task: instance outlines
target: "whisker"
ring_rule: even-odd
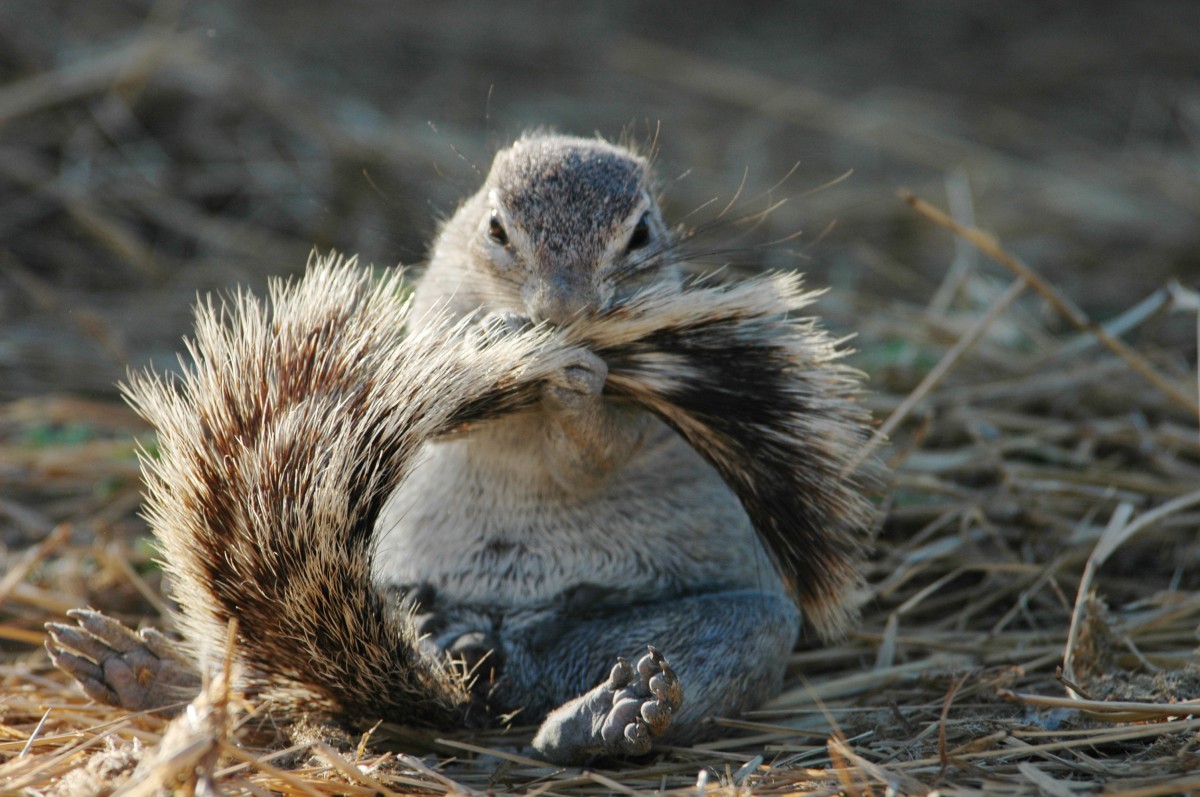
[[[722,217],[735,206],[745,187],[748,176],[749,166],[743,168],[741,180],[734,194],[730,200],[717,216]]]

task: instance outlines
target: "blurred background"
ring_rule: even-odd
[[[129,364],[172,365],[198,292],[264,285],[268,276],[299,272],[313,246],[353,253],[374,265],[419,264],[440,219],[477,186],[494,150],[533,126],[631,140],[654,155],[670,218],[707,229],[697,246],[738,247],[736,254],[701,266],[799,268],[817,285],[835,287],[821,309],[836,331],[860,331],[861,364],[875,371],[900,330],[872,325],[881,307],[934,302],[972,314],[991,300],[946,282],[971,270],[1009,279],[896,198],[901,186],[988,230],[1100,320],[1126,309],[1173,279],[1194,281],[1200,266],[1200,5],[1194,2],[920,2],[883,4],[730,2],[646,3],[302,1],[11,0],[0,5],[0,400],[62,392],[110,398]],[[1140,332],[1190,361],[1196,340],[1191,323],[1168,313]]]

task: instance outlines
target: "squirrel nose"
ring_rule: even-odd
[[[564,276],[560,276],[552,279],[532,281],[525,286],[522,297],[528,316],[533,323],[546,322],[553,324],[562,324],[598,308],[599,304],[599,297],[596,289],[585,281]]]

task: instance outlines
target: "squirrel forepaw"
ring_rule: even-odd
[[[476,334],[483,340],[501,339],[528,329],[533,325],[530,319],[512,311],[504,310],[490,312],[478,318],[478,324],[474,329]]]
[[[582,410],[594,404],[601,394],[608,375],[608,366],[599,356],[585,349],[578,349],[573,361],[551,376],[544,387],[543,400],[556,409],[569,410]]]

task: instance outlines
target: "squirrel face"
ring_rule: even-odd
[[[417,308],[448,304],[455,316],[479,308],[516,312],[534,322],[560,323],[618,305],[646,284],[679,279],[676,270],[666,262],[674,241],[655,200],[647,160],[626,149],[599,140],[538,135],[523,138],[497,154],[482,188],[459,208],[442,230],[417,295]]]

